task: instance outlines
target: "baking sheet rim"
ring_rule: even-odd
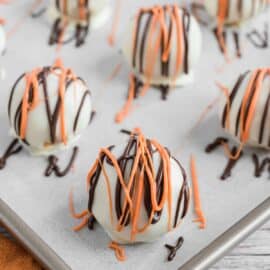
[[[235,224],[189,260],[189,261],[179,268],[179,270],[202,270],[207,269],[225,255],[229,251],[242,241],[261,226],[268,220],[270,219],[270,197],[251,211],[243,218]],[[0,198],[0,221],[15,238],[47,269],[54,270],[54,269],[61,270],[72,270],[46,243],[22,220],[22,219],[14,213],[12,209],[2,200]]]

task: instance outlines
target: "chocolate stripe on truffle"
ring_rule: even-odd
[[[260,127],[259,139],[259,143],[261,144],[263,140],[263,138],[265,127],[267,124],[267,122],[266,122],[269,110],[270,104],[270,94],[269,92],[268,98],[267,98],[263,113]]]
[[[231,93],[229,99],[229,103],[227,107],[227,103],[223,111],[222,121],[222,125],[224,129],[225,127],[226,121],[227,119],[227,115],[229,118],[229,115],[228,108],[232,108],[231,107],[236,96],[238,91],[240,88],[244,80],[249,72],[248,70],[247,72],[241,75],[235,85]]]
[[[144,58],[145,46],[146,40],[148,33],[150,24],[152,17],[152,13],[149,13],[148,16],[146,24],[144,28],[142,37],[141,41],[139,63],[139,69],[142,74],[144,71]],[[135,60],[133,63],[133,66],[135,69],[136,65]],[[136,50],[134,56],[134,59],[136,59]],[[142,14],[140,12],[139,19],[141,18]],[[139,21],[140,24],[140,19]],[[138,46],[137,44],[136,46]]]
[[[101,169],[101,164],[103,164],[106,156],[104,153],[102,153],[99,158],[98,166],[97,167],[93,175],[91,175],[91,177],[89,189],[89,195],[88,208],[90,213],[92,213],[93,202],[94,202],[96,186],[97,186],[100,176],[102,168]],[[108,150],[112,150],[114,147],[115,146],[112,146],[108,147]]]
[[[128,172],[126,172],[127,167],[129,164],[132,168],[134,164],[134,154],[131,154],[133,150],[135,152],[137,151],[136,140],[134,140],[131,137],[125,149],[123,154],[119,157],[118,162],[121,171],[124,176],[128,175]],[[119,178],[117,178],[117,181],[115,189],[115,209],[118,220],[122,215],[122,189]],[[129,215],[129,210],[127,206],[124,210],[124,218],[123,218],[121,223],[119,224],[127,226],[129,224],[130,220]],[[134,190],[134,184],[131,189],[131,195],[133,194]]]
[[[250,94],[248,98],[248,104],[245,104],[245,107],[243,108],[244,105],[242,100],[241,106],[240,106],[238,111],[235,129],[235,135],[238,136],[238,134],[241,136],[239,133],[241,130],[241,126],[239,125],[243,125],[243,129],[245,129],[246,125],[246,121],[249,111],[250,106],[253,96],[255,92],[257,82],[260,72],[260,70],[258,70],[252,85],[252,90],[251,88]],[[244,112],[244,118],[242,124],[240,120],[242,109]]]
[[[76,131],[78,122],[81,112],[82,109],[85,101],[88,95],[90,98],[91,94],[89,90],[87,90],[84,94],[81,100],[81,103],[80,104],[77,112],[76,115],[73,127],[73,132],[75,133]]]
[[[161,74],[166,77],[169,76],[169,70],[170,60],[170,56],[169,54],[167,61],[160,61],[161,65]],[[166,49],[164,45],[164,39],[165,37],[163,32],[162,34],[161,49],[161,54],[160,56],[161,58],[163,54]],[[170,17],[169,31],[169,35],[168,42],[169,43],[172,37],[172,21]],[[168,46],[168,44],[165,45]]]
[[[238,8],[238,12],[241,18],[243,15],[243,1],[242,0],[238,0],[237,6]]]
[[[178,165],[181,169],[184,181],[180,192],[178,198],[177,202],[177,206],[175,214],[174,223],[174,228],[176,228],[179,221],[179,215],[181,220],[182,219],[186,216],[188,208],[190,196],[189,189],[187,182],[187,177],[184,169],[178,160],[173,157],[173,158]],[[180,215],[180,212],[182,206],[182,211]]]
[[[189,62],[188,64],[189,47],[188,34],[190,26],[190,15],[187,11],[183,9],[183,18],[182,16],[183,24],[183,35],[184,41],[185,47],[184,45],[185,50],[184,57],[184,73],[188,74],[189,72]]]
[[[8,104],[8,114],[9,120],[11,120],[10,118],[11,114],[10,116],[11,112],[11,106],[13,98],[14,92],[17,87],[18,84],[25,75],[25,73],[23,73],[16,81],[12,88]]]
[[[140,13],[138,15],[137,21],[135,22],[136,26],[135,33],[135,38],[133,52],[133,58],[132,62],[134,69],[136,66],[137,52],[139,37],[140,30],[142,17],[142,15],[144,14]],[[146,27],[145,29],[147,29]]]

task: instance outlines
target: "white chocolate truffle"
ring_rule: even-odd
[[[198,24],[194,17],[185,10],[176,5],[167,5],[165,6],[155,6],[151,8],[141,9],[132,21],[126,32],[126,37],[124,41],[123,51],[126,58],[134,73],[143,83],[157,86],[161,85],[166,86],[182,86],[193,81],[193,70],[200,57],[202,42],[201,32]]]
[[[270,149],[270,68],[262,68],[253,71],[249,71],[240,76],[235,84],[229,92],[230,92],[229,96],[224,95],[221,105],[221,123],[223,128],[241,144],[268,149]]]
[[[76,77],[70,69],[65,69],[61,63],[51,67],[39,68],[31,72],[23,74],[16,82],[11,91],[8,107],[8,111],[11,128],[11,135],[19,139],[21,143],[34,155],[49,155],[63,149],[73,146],[76,141],[89,124],[92,112],[91,95],[84,81],[80,78]]]
[[[90,22],[92,28],[97,28],[101,26],[106,22],[110,15],[109,0],[51,0],[50,16],[54,18],[59,17],[65,17],[71,23],[75,24],[79,23],[84,24]]]
[[[151,242],[162,236],[179,225],[186,214],[188,209],[190,193],[185,172],[179,162],[170,155],[169,151],[154,140],[146,140],[140,132],[138,135],[131,135],[127,144],[101,150],[98,159],[90,171],[88,176],[89,196],[89,211],[108,234],[114,242],[125,244],[132,244],[138,242]]]
[[[269,0],[227,0],[227,6],[222,6],[224,1],[214,0],[205,0],[204,3],[205,7],[207,11],[211,17],[217,20],[218,19],[218,15],[222,7],[225,9],[226,14],[224,22],[225,25],[238,25],[245,21],[254,17],[257,15],[267,7],[268,1]]]

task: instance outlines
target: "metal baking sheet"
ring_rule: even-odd
[[[124,31],[125,23],[139,7],[156,3],[174,3],[174,1],[129,1],[124,3],[117,43],[114,48],[109,47],[105,41],[110,30],[110,23],[100,30],[92,32],[87,41],[87,45],[78,50],[72,44],[63,47],[61,53],[65,63],[86,80],[93,94],[94,107],[97,111],[96,119],[83,135],[79,143],[81,150],[73,172],[63,179],[42,177],[47,162],[42,158],[31,157],[26,151],[10,159],[6,169],[0,172],[0,218],[13,233],[50,269],[85,269],[97,267],[101,269],[176,269],[183,266],[184,269],[201,269],[206,268],[237,242],[264,222],[269,216],[269,200],[270,184],[267,174],[258,179],[253,177],[253,168],[249,149],[236,167],[231,178],[223,182],[219,180],[219,176],[226,163],[226,158],[221,150],[207,156],[203,151],[206,144],[223,133],[219,126],[216,109],[212,111],[201,125],[191,135],[189,132],[205,108],[219,93],[215,83],[216,79],[225,84],[237,78],[238,74],[246,69],[261,66],[269,66],[270,49],[258,50],[244,39],[244,57],[240,60],[235,60],[220,73],[216,72],[224,63],[211,33],[207,28],[203,29],[203,53],[199,64],[196,69],[196,80],[193,85],[171,91],[167,102],[160,100],[160,93],[152,88],[145,97],[135,102],[136,108],[127,120],[117,126],[113,121],[115,113],[122,106],[126,96],[128,81],[128,68],[119,52],[121,35]],[[207,228],[201,231],[192,221],[194,216],[191,208],[188,216],[180,228],[154,243],[126,247],[128,259],[124,264],[116,261],[113,252],[106,247],[110,240],[100,227],[90,233],[87,228],[76,234],[70,229],[77,223],[69,216],[68,205],[68,194],[72,186],[74,190],[76,208],[80,210],[86,207],[88,198],[85,189],[85,180],[87,172],[95,158],[100,147],[119,143],[126,139],[125,135],[118,133],[121,128],[131,129],[139,125],[147,136],[154,137],[171,149],[189,173],[189,160],[191,152],[196,158],[201,189],[202,203],[207,217]],[[0,151],[3,151],[11,139],[8,135],[7,100],[11,86],[20,74],[34,67],[51,64],[57,55],[55,48],[47,45],[48,36],[50,31],[46,17],[27,19],[17,33],[9,39],[7,52],[1,59],[1,67],[6,69],[7,77],[1,84],[0,115]],[[0,9],[0,13],[6,17],[8,30],[27,10],[33,1],[21,0]],[[166,262],[167,251],[164,247],[164,243],[173,243],[181,235],[185,237],[185,243],[173,262]],[[270,14],[268,10],[242,31],[242,35],[256,26],[262,32]],[[105,83],[115,65],[122,63],[121,72],[112,82]],[[68,151],[59,155],[63,163],[70,154]]]

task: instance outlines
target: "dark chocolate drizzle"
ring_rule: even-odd
[[[262,174],[266,169],[270,175],[270,157],[264,158],[260,163],[258,155],[254,153],[252,156],[252,158],[255,168],[254,173],[255,177],[261,177]]]
[[[165,247],[169,250],[169,254],[167,258],[168,261],[172,261],[175,257],[177,252],[182,246],[184,242],[184,238],[183,237],[179,237],[175,246],[169,245],[170,244],[165,244]]]
[[[105,156],[104,152],[100,157],[100,161],[94,175],[93,176],[90,182],[89,192],[89,196],[88,207],[90,213],[94,212],[92,210],[92,209],[94,201],[95,195],[95,190],[98,183],[102,168],[101,167],[100,162],[102,165],[104,162]],[[110,150],[112,150],[114,147],[115,146],[111,146],[107,148]]]
[[[47,10],[47,7],[44,7],[39,10],[32,13],[31,14],[32,19],[33,18],[37,18],[42,16]]]
[[[259,143],[260,145],[263,141],[263,139],[265,128],[265,127],[267,124],[267,117],[270,105],[270,92],[266,101],[263,113],[260,127],[259,138]],[[270,144],[269,145],[270,147]]]
[[[232,169],[234,168],[238,161],[241,157],[243,153],[241,152],[239,157],[236,159],[232,159],[230,158],[228,162],[226,167],[225,168],[223,174],[221,176],[221,180],[225,180],[230,177],[232,173]],[[233,155],[237,155],[236,154],[238,150],[238,148],[237,147],[233,147],[231,151],[232,156]]]
[[[59,44],[61,42],[62,44],[66,44],[75,40],[75,47],[79,47],[84,44],[87,36],[89,32],[90,20],[89,1],[90,0],[85,0],[84,4],[83,4],[85,9],[87,13],[87,17],[85,22],[81,22],[77,23],[75,27],[75,31],[73,35],[67,39],[63,41],[60,40],[62,35],[65,30],[66,21],[62,17],[62,16],[57,18],[53,24],[49,40],[49,45]],[[61,7],[60,0],[56,0],[56,7],[60,13],[66,16],[67,16],[64,12]],[[79,9],[80,2],[79,0],[78,3],[78,7]]]
[[[210,153],[215,150],[224,143],[227,143],[228,141],[228,139],[223,137],[219,137],[215,139],[213,143],[210,143],[210,144],[206,146],[205,151],[206,153]]]
[[[239,77],[229,97],[229,103],[230,104],[226,104],[223,112],[222,121],[222,125],[224,129],[225,127],[226,121],[229,114],[228,108],[227,105],[229,105],[229,107],[230,109],[232,105],[237,94],[237,93],[241,86],[244,80],[249,73],[249,71],[248,71],[240,76]]]
[[[49,163],[45,171],[44,175],[47,177],[49,177],[54,171],[55,176],[59,177],[63,177],[68,174],[70,170],[74,164],[76,158],[79,150],[78,147],[75,147],[74,146],[72,155],[68,164],[64,170],[61,170],[58,165],[58,157],[57,157],[54,155],[49,156],[48,159],[48,163]]]
[[[240,137],[240,121],[241,113],[242,109],[244,109],[244,114],[243,127],[245,128],[247,123],[247,119],[248,115],[252,100],[254,96],[256,88],[257,81],[261,72],[259,69],[257,73],[251,89],[250,94],[248,98],[248,102],[246,106],[243,108],[244,104],[243,101],[239,107],[236,123],[235,130],[236,130],[235,135],[237,136],[239,135]]]
[[[239,58],[241,58],[242,57],[241,42],[239,33],[237,31],[233,31],[232,33],[235,49],[235,55]],[[216,28],[213,29],[214,36],[217,41],[220,51],[222,54],[226,54],[225,53],[224,49],[219,40],[218,31],[218,29]],[[225,44],[227,43],[228,35],[227,31],[225,29],[222,33]]]
[[[255,47],[261,49],[265,49],[269,47],[269,27],[268,23],[265,23],[263,32],[261,34],[258,29],[253,29],[253,30],[246,34],[246,36],[249,42]]]
[[[236,56],[239,58],[241,58],[242,54],[240,42],[240,36],[238,32],[236,31],[234,31],[233,34],[235,46],[236,52]]]
[[[92,214],[89,218],[88,223],[88,229],[90,230],[94,230],[95,223],[97,222],[94,216]]]
[[[97,113],[95,112],[97,111],[92,111],[89,122],[89,124],[92,123],[92,122],[95,118]]]
[[[4,154],[0,159],[0,170],[4,169],[5,168],[7,159],[13,155],[17,154],[22,151],[23,147],[21,145],[17,145],[19,144],[19,140],[18,139],[14,139],[8,147]]]
[[[131,135],[122,155],[121,154],[117,161],[121,172],[125,179],[129,179],[134,162],[137,150],[138,136],[127,130],[121,130],[124,134]],[[177,163],[182,171],[183,179],[183,186],[179,193],[177,207],[175,214],[173,227],[177,226],[179,219],[184,217],[187,213],[189,198],[189,191],[185,172],[178,160]],[[115,203],[115,213],[119,222],[123,212],[124,212],[120,225],[128,226],[130,223],[130,212],[129,205],[123,208],[122,194],[123,190],[118,178],[115,188],[115,195],[114,199]],[[94,174],[90,180],[89,196],[88,209],[91,214],[94,201],[96,187],[99,180],[102,169],[101,166],[106,161],[107,164],[112,165],[112,163],[108,157],[105,160],[105,154],[103,152],[99,158],[100,161]],[[163,193],[164,175],[164,167],[162,159],[161,159],[156,176],[156,198],[158,203],[160,202]],[[144,206],[149,219],[150,218],[152,209],[149,181],[147,173],[144,173],[144,180],[145,185],[144,196]],[[150,140],[147,140],[147,148],[150,154],[150,158],[148,155],[145,156],[148,161],[153,158],[153,154],[158,152],[152,148]],[[151,224],[157,223],[160,219],[162,212],[162,210],[155,212],[151,220]],[[130,193],[131,197],[135,190],[135,186],[131,186]],[[171,158],[173,158],[167,149],[166,150]],[[111,151],[114,146],[107,148]]]
[[[242,150],[238,158],[236,159],[229,159],[229,160],[220,178],[221,180],[225,180],[231,176],[232,170],[235,166],[240,158],[241,158],[243,154]],[[211,153],[218,148],[218,147],[223,145],[224,143],[228,143],[228,139],[223,137],[218,137],[211,143],[206,146],[205,151],[207,153]],[[234,156],[235,156],[238,150],[238,149],[235,145],[231,150],[231,155]]]
[[[219,41],[218,32],[218,28],[214,28],[213,31],[214,36],[217,41],[219,48],[221,53],[223,54],[225,53],[224,49],[221,45]],[[227,33],[228,32],[224,31],[222,33],[225,44],[226,43],[227,37]]]

